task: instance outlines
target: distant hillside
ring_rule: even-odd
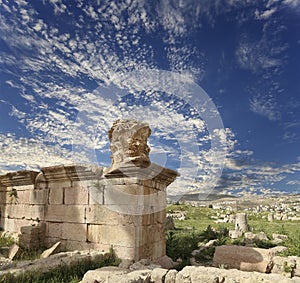
[[[213,201],[225,198],[231,198],[235,199],[237,198],[236,196],[220,194],[211,194],[207,195],[207,194],[196,193],[194,194],[186,194],[182,196],[168,196],[168,200],[172,202],[173,201]]]

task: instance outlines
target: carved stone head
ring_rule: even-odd
[[[112,165],[114,166],[122,163],[131,161],[136,165],[142,164],[146,165],[151,163],[149,157],[150,148],[147,144],[148,137],[150,136],[151,132],[148,124],[139,121],[126,119],[124,120],[117,120],[109,131],[108,133],[110,142],[110,149],[112,153]]]

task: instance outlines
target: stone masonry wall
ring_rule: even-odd
[[[30,229],[24,229],[23,226],[40,226],[44,234],[43,242],[47,247],[61,240],[62,249],[73,250],[94,249],[107,252],[112,246],[119,257],[137,260],[144,258],[154,259],[165,255],[165,243],[164,224],[166,216],[165,208],[166,202],[166,187],[174,181],[178,174],[176,172],[151,163],[147,157],[149,150],[142,142],[146,142],[150,132],[149,127],[132,120],[129,124],[125,121],[117,121],[110,132],[110,139],[116,143],[110,146],[118,149],[114,159],[112,167],[106,168],[91,166],[57,166],[42,168],[41,172],[25,171],[10,173],[0,177],[0,196],[1,218],[0,227],[6,231],[20,233],[27,230],[26,238],[30,246],[40,246],[30,242],[39,237],[29,234]],[[132,125],[129,137],[129,147],[124,140],[120,143],[118,133],[124,136],[124,131],[128,129],[128,125]],[[42,234],[36,230],[31,230],[37,235]],[[125,147],[126,153],[122,158],[122,151]]]
[[[112,246],[121,258],[132,258],[136,260],[143,258],[156,258],[165,254],[164,222],[166,217],[164,206],[166,198],[165,189],[167,185],[166,181],[160,180],[140,180],[135,177],[122,177],[106,179],[102,176],[97,176],[86,168],[85,173],[90,172],[88,178],[81,175],[82,179],[87,178],[87,180],[80,180],[75,166],[56,166],[42,169],[42,173],[38,175],[37,180],[33,185],[19,186],[11,181],[8,187],[1,186],[0,194],[1,218],[1,227],[6,231],[20,233],[23,226],[38,226],[42,224],[46,224],[45,237],[45,246],[50,246],[58,241],[62,241],[62,247],[68,250],[81,249],[94,249],[106,251]],[[145,195],[152,199],[152,203],[161,207],[152,207],[152,211],[137,211],[136,215],[131,215],[134,207],[138,207],[140,201],[144,199]],[[116,197],[119,192],[128,196],[130,201],[132,194],[139,197],[132,199],[132,203],[128,203],[128,199]],[[74,175],[68,179],[65,171],[73,171]],[[23,171],[18,173],[24,176],[33,172]],[[161,192],[158,200],[157,191]],[[128,210],[129,214],[123,213]],[[2,185],[4,179],[2,175]],[[144,202],[141,207],[144,208]]]

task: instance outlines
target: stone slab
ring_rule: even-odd
[[[40,258],[47,258],[51,255],[57,252],[58,252],[59,248],[59,247],[61,244],[60,240],[59,242],[55,243],[52,247],[46,250],[41,254]]]
[[[229,245],[225,245],[216,247],[215,253],[213,258],[213,262],[214,266],[219,267],[220,265],[224,265],[228,268],[233,268],[245,271],[256,271],[266,273],[270,267],[273,255],[271,250],[265,249],[248,247],[242,246]]]
[[[10,248],[8,258],[12,260],[19,255],[21,251],[19,246],[17,244],[13,244]]]

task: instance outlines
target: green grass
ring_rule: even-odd
[[[53,269],[43,273],[39,272],[27,272],[17,276],[11,274],[7,274],[0,278],[0,283],[77,283],[81,281],[85,273],[89,270],[96,269],[105,266],[117,266],[120,262],[115,256],[112,250],[108,256],[105,260],[100,256],[94,260],[88,259],[81,260],[69,266],[64,264],[61,265]]]
[[[14,243],[14,239],[10,237],[6,237],[2,236],[0,238],[0,247],[8,247],[13,245]]]

